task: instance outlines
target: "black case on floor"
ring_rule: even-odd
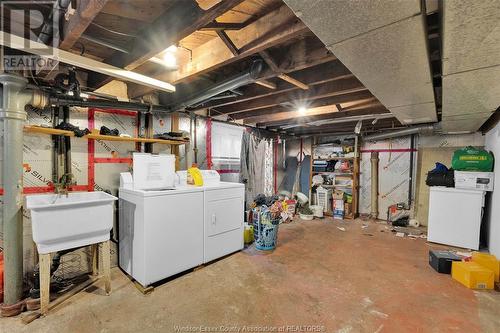
[[[461,261],[461,258],[449,251],[429,250],[429,263],[437,272],[447,274],[451,274],[452,261]]]

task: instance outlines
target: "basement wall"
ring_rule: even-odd
[[[428,226],[429,196],[429,187],[425,184],[427,173],[435,167],[435,163],[439,162],[451,168],[452,156],[455,150],[462,147],[472,145],[470,146],[484,147],[484,137],[479,133],[473,134],[451,135],[426,135],[420,136],[418,143],[418,155],[416,181],[415,217],[421,225]]]
[[[493,152],[495,159],[495,167],[494,165],[495,179],[494,190],[491,194],[489,202],[490,207],[488,216],[489,228],[488,232],[489,236],[489,252],[500,258],[500,161],[499,163],[500,155],[500,123],[498,123],[495,128],[491,130],[486,134],[485,143],[485,148]]]

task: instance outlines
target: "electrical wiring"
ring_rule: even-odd
[[[128,37],[137,38],[137,36],[135,35],[119,32],[108,28],[101,25],[97,23],[93,22],[91,22],[91,25],[95,26],[101,29],[109,32],[114,34]]]

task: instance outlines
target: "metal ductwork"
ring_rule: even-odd
[[[326,46],[363,84],[403,124],[431,123],[437,121],[432,80],[427,45],[426,20],[421,0],[393,1],[378,1],[312,0],[283,0]]]
[[[447,133],[470,131],[469,132],[477,131],[500,105],[500,2],[496,0],[484,0],[480,1],[464,0],[462,1],[442,1],[442,22],[443,26],[442,45],[442,95],[442,121],[443,131]]]
[[[41,29],[41,31],[38,37],[38,41],[43,43],[49,45],[50,38],[52,37],[54,33],[53,29],[54,25],[53,22],[58,22],[59,18],[65,13],[71,2],[71,0],[57,0],[54,5],[51,13],[48,19],[44,24]],[[57,34],[60,35],[60,31],[57,31]],[[54,20],[54,17],[57,17],[57,20]],[[58,45],[53,45],[56,47]]]
[[[397,137],[408,136],[414,134],[434,133],[437,126],[433,125],[426,125],[422,126],[417,126],[404,129],[395,131],[387,132],[365,136],[363,138],[364,141],[376,141],[393,138]]]
[[[37,107],[45,107],[48,101],[47,97],[39,91],[33,90],[26,90],[27,80],[21,76],[3,73],[0,77],[1,88],[0,117],[3,127],[3,160],[2,171],[4,192],[3,197],[3,229],[4,273],[4,305],[14,305],[22,299],[23,285],[23,229],[22,212],[23,198],[22,194],[23,184],[23,127],[27,117],[25,109],[27,103]]]
[[[261,60],[255,60],[252,64],[248,71],[245,72],[227,79],[211,87],[205,89],[198,93],[192,95],[177,103],[171,107],[171,111],[180,111],[199,105],[213,97],[227,91],[230,91],[245,85],[253,83],[257,80],[263,67],[263,64]]]

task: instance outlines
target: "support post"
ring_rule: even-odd
[[[378,218],[378,184],[379,186],[378,177],[379,152],[372,152],[371,155],[371,218],[376,219]]]

